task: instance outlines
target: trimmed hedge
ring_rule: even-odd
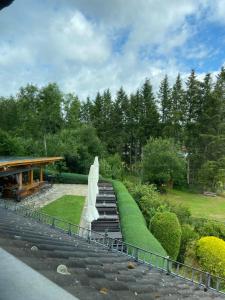
[[[53,173],[49,172],[45,174],[48,178],[48,176],[52,176],[54,181],[55,182],[59,183],[72,184],[88,184],[88,175],[81,174],[75,173]],[[104,178],[101,176],[99,176],[99,182],[104,181],[110,182],[109,181],[109,180]]]
[[[163,256],[167,256],[166,252],[161,245],[148,229],[144,218],[138,206],[133,198],[129,193],[125,186],[119,181],[113,181],[113,186],[117,196],[118,206],[120,217],[120,221],[122,232],[125,242],[137,246],[141,248]]]
[[[224,278],[225,276],[225,243],[223,240],[216,237],[210,236],[206,236],[208,237],[203,237],[197,242],[196,247],[196,255],[198,259],[200,264],[204,270],[214,275],[220,276]]]
[[[88,182],[88,175],[79,174],[75,173],[57,173],[59,174],[48,173],[47,176],[51,176],[53,177],[53,181],[59,183],[77,184],[87,184]]]
[[[158,212],[152,217],[150,225],[151,231],[155,237],[156,237],[167,252],[171,259],[176,260],[179,252],[181,240],[181,227],[177,217],[175,213],[167,212]]]

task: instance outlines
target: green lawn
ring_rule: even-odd
[[[78,224],[79,225],[82,212],[84,205],[85,199],[86,198],[82,196],[66,195],[61,197],[55,201],[45,206],[40,211],[49,215],[54,216],[58,218],[74,224]],[[56,224],[60,227],[66,227],[62,224]]]
[[[195,217],[199,217],[212,219],[221,221],[225,221],[225,198],[217,196],[218,197],[210,197],[199,194],[175,190],[171,190],[165,195],[161,195],[162,199],[167,199],[173,201],[177,203],[182,203],[189,207],[193,216]]]

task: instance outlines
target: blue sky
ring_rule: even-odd
[[[16,93],[20,87],[30,83],[42,86],[50,82],[57,82],[63,91],[75,93],[83,100],[88,96],[94,97],[97,92],[109,88],[115,93],[122,85],[129,93],[140,87],[147,76],[156,90],[164,75],[168,73],[171,85],[179,72],[185,80],[191,69],[195,69],[201,79],[209,71],[215,76],[219,70],[225,63],[225,0],[117,0],[27,0],[15,0],[13,4],[0,12],[0,96],[6,96]]]

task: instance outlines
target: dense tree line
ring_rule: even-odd
[[[199,81],[193,70],[187,80],[183,82],[179,73],[174,84],[171,87],[167,76],[162,80],[158,93],[154,93],[150,80],[146,79],[142,87],[129,96],[121,86],[113,100],[109,89],[97,94],[94,100],[89,98],[81,102],[76,95],[62,93],[56,83],[49,84],[41,89],[31,84],[21,88],[16,96],[0,97],[0,155],[65,155],[68,168],[85,172],[89,161],[93,155],[98,154],[103,157],[110,155],[119,154],[125,164],[130,168],[141,161],[143,148],[150,138],[166,138],[173,139],[187,161],[187,180],[188,184],[200,183],[204,185],[217,182],[224,176],[225,160],[225,70],[223,67],[213,83],[211,74],[207,74],[203,80]]]

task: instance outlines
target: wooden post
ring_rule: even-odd
[[[29,175],[29,182],[32,186],[33,182],[33,170],[30,170]]]
[[[43,168],[41,166],[40,171],[40,182],[43,182]]]
[[[22,173],[19,173],[18,176],[18,180],[19,188],[17,189],[21,190],[22,189],[23,181],[23,177]]]

